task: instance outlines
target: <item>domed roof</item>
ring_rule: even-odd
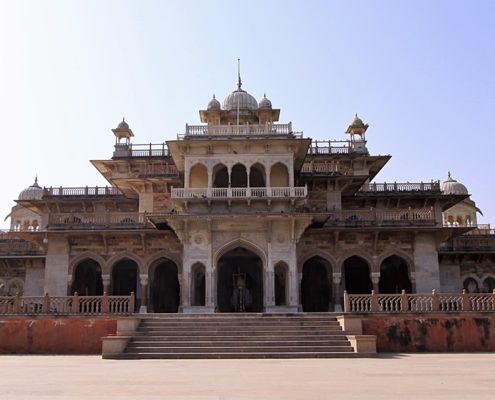
[[[43,196],[43,190],[38,184],[38,180],[36,176],[34,183],[32,185],[20,192],[19,197],[18,195],[18,200],[41,200]]]
[[[441,183],[441,190],[444,194],[465,195],[469,194],[468,190],[465,185],[453,179],[449,170],[448,175],[448,179],[445,181]]]
[[[215,94],[213,94],[213,97],[208,104],[207,109],[208,110],[220,110],[221,108],[220,102],[215,98]]]
[[[123,120],[118,124],[117,129],[122,130],[128,130],[129,128],[129,126],[126,121],[125,123],[125,118],[123,118]]]
[[[358,117],[357,113],[356,113],[354,118],[351,124],[352,127],[361,127],[365,126],[365,125],[362,120]]]
[[[259,108],[262,109],[272,109],[272,104],[270,100],[266,97],[266,94],[264,94],[264,97],[260,100],[259,104]]]
[[[227,96],[224,100],[222,105],[222,109],[227,111],[236,110],[238,106],[240,110],[244,110],[248,109],[249,110],[254,110],[258,109],[258,104],[255,98],[251,95],[245,91],[239,88]]]

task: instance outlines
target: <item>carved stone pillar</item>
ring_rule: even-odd
[[[340,273],[333,273],[332,275],[333,289],[333,294],[334,300],[333,298],[334,306],[334,311],[338,312],[342,311],[342,306],[340,303],[340,290],[342,278],[342,274]]]
[[[373,289],[377,295],[379,292],[379,286],[380,276],[380,272],[371,272],[370,277],[372,282],[373,288]]]
[[[142,313],[147,313],[148,293],[148,275],[140,275],[141,293],[141,303],[139,312]]]
[[[103,292],[109,294],[110,294],[110,287],[111,279],[109,274],[103,274],[102,276]]]

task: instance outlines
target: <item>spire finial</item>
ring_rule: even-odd
[[[451,172],[449,169],[448,174],[448,180],[452,180]]]
[[[240,60],[238,57],[238,80],[237,87],[238,85],[238,90],[241,90],[242,82],[241,83],[240,68]]]
[[[38,184],[38,178],[36,173],[35,179],[34,183],[35,181],[35,184]]]
[[[213,94],[213,99],[215,99],[215,94]]]

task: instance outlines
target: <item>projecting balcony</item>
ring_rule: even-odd
[[[440,252],[445,253],[495,253],[495,230],[491,229],[488,234],[471,234],[469,233],[455,238],[450,241],[443,243],[440,247]]]
[[[44,254],[40,246],[22,239],[17,238],[7,232],[0,232],[0,257],[25,256],[39,256]]]
[[[153,143],[145,144],[117,143],[113,154],[113,158],[157,158],[170,157],[169,149],[166,143],[152,144]]]
[[[325,223],[325,226],[354,227],[379,226],[435,226],[437,223],[434,210],[430,208],[421,208],[419,209],[395,209],[391,210],[385,209],[355,210],[345,210],[333,211],[328,213],[328,218]]]
[[[302,132],[293,132],[291,123],[285,124],[276,124],[268,123],[266,124],[255,124],[233,125],[192,125],[186,124],[185,133],[178,135],[178,139],[202,138],[219,137],[244,136],[272,136],[295,137],[302,138]]]
[[[310,147],[308,149],[308,155],[320,155],[324,156],[337,155],[344,155],[356,153],[363,154],[368,154],[368,151],[366,147],[366,142],[363,138],[363,140],[333,140],[323,141],[313,140]]]
[[[87,186],[83,187],[63,187],[43,187],[43,196],[46,197],[98,197],[117,196],[121,196],[122,194],[117,187],[109,186],[99,187],[98,186],[92,187]]]
[[[303,199],[307,197],[307,187],[234,187],[230,188],[186,188],[172,189],[171,196],[172,200],[205,200],[209,201],[214,200],[232,200],[237,199],[242,200],[265,199],[269,200],[284,199],[288,199],[293,201],[297,199]]]
[[[118,229],[141,229],[150,227],[146,217],[144,213],[130,212],[115,212],[93,213],[51,213],[48,218],[47,229],[52,230],[64,229],[85,230],[90,229],[95,230]]]

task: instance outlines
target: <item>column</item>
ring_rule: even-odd
[[[72,292],[71,294],[72,279],[72,275],[69,274],[67,278],[67,292],[68,296],[72,296],[73,294]]]
[[[141,274],[140,276],[141,292],[141,303],[139,313],[147,313],[148,292],[147,290],[148,286],[148,275],[146,274]]]
[[[380,276],[380,272],[371,272],[370,276],[372,283],[374,292],[377,294],[379,293],[379,286]]]
[[[110,287],[111,279],[109,274],[102,274],[102,280],[103,288],[103,292],[108,294],[109,296],[110,294]]]
[[[338,312],[342,311],[342,306],[340,302],[340,289],[341,285],[342,275],[341,273],[333,273],[332,276],[334,300],[334,311]]]

